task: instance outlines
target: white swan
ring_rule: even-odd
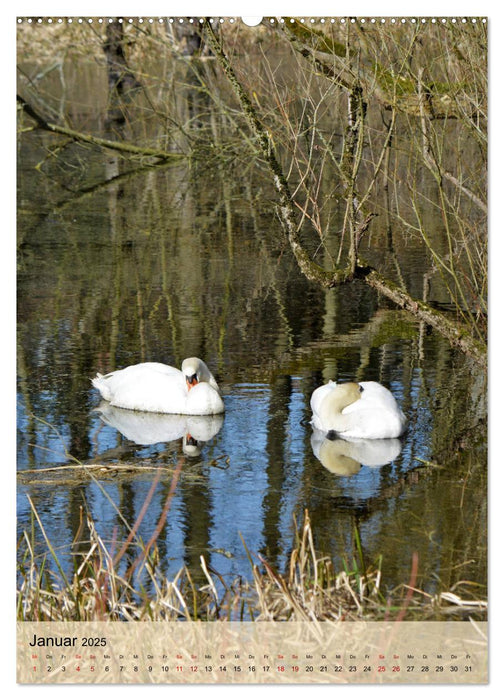
[[[329,383],[318,388],[313,392],[310,403],[313,414],[311,422],[314,428],[327,432],[333,431],[342,437],[366,439],[374,439],[397,438],[403,433],[406,427],[406,419],[390,391],[376,382],[345,383],[341,384],[329,381]]]
[[[194,357],[183,360],[182,370],[160,363],[150,362],[134,365],[104,375],[98,374],[91,382],[99,390],[103,398],[113,406],[134,410],[170,414],[193,415],[216,415],[224,412],[224,406],[217,383],[204,362]]]

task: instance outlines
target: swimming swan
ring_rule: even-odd
[[[224,406],[217,383],[204,362],[198,358],[193,357],[183,360],[182,370],[160,363],[151,362],[137,364],[104,375],[98,374],[91,382],[100,392],[103,398],[113,406],[134,410],[170,414],[193,415],[216,415],[224,412]]]
[[[312,394],[310,404],[313,412],[312,421],[313,427],[326,433],[333,431],[343,438],[377,439],[396,438],[402,434],[406,427],[406,419],[390,391],[376,382],[345,383],[341,384],[330,381],[325,385],[318,388]]]

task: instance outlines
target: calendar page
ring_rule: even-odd
[[[134,16],[19,16],[16,20],[17,126],[17,601],[17,684],[488,684],[487,351],[488,21],[482,16],[142,16],[140,7]]]

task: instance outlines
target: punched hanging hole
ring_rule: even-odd
[[[261,23],[263,18],[261,17],[241,17],[242,21],[248,26],[253,27],[253,26],[257,26]]]

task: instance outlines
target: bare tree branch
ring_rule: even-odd
[[[35,121],[38,127],[46,131],[58,134],[64,135],[78,142],[88,143],[97,146],[133,155],[140,156],[151,157],[161,161],[176,158],[182,158],[184,154],[163,151],[156,149],[148,148],[102,138],[87,134],[62,126],[48,122],[27,102],[21,96],[17,95],[17,102],[26,114]]]
[[[420,300],[414,298],[361,259],[357,258],[357,246],[349,257],[347,267],[327,270],[313,262],[299,240],[293,202],[290,189],[267,133],[248,95],[238,79],[209,22],[205,22],[204,27],[207,40],[228,79],[238,99],[244,114],[258,142],[261,154],[271,170],[275,187],[279,195],[281,219],[293,253],[302,272],[308,280],[318,283],[323,288],[330,288],[350,281],[357,277],[415,317],[429,324],[449,340],[452,344],[471,356],[481,365],[487,365],[487,349],[485,344],[474,338],[464,324],[459,323]],[[350,91],[351,104],[355,107],[350,111],[356,121],[349,126],[362,129],[364,116],[363,104],[355,97],[359,94],[358,85],[346,86]],[[354,241],[357,245],[372,219],[372,213],[353,231]],[[355,164],[353,160],[356,156],[358,137],[357,135],[354,149],[350,143],[349,159]],[[354,195],[353,187],[349,187]],[[355,170],[351,170],[355,177]]]

